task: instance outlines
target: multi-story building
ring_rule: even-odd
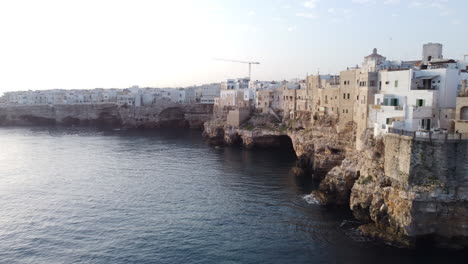
[[[458,133],[468,133],[468,80],[463,80],[462,85],[462,87],[456,102],[456,111],[454,121],[454,130]]]
[[[374,135],[380,135],[386,133],[389,128],[400,129],[410,131],[426,130],[427,131],[437,129],[449,131],[453,129],[453,119],[455,115],[457,93],[461,90],[461,83],[463,79],[468,79],[465,68],[465,62],[458,62],[454,60],[449,60],[443,59],[441,45],[429,43],[423,46],[423,58],[420,68],[416,68],[400,70],[383,70],[379,72],[379,83],[378,94],[375,95],[374,118]]]

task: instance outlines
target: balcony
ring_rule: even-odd
[[[403,111],[403,106],[397,105],[386,105],[382,104],[380,105],[375,105],[374,109],[380,109],[384,111],[384,112],[387,111]]]
[[[413,83],[411,87],[411,90],[437,90],[439,89],[439,85],[433,82],[433,80],[441,76],[437,75],[433,75],[435,76],[423,76],[415,78]]]

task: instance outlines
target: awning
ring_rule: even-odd
[[[424,76],[416,77],[417,80],[430,80],[440,76],[441,75],[435,75],[433,76]]]

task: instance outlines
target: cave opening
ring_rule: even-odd
[[[280,135],[282,136],[268,136],[258,140],[257,145],[258,147],[271,150],[280,152],[282,156],[290,156],[296,158],[296,153],[294,149],[292,140],[289,136],[285,135]]]
[[[295,151],[293,145],[292,139],[288,136],[284,135],[283,136],[279,136],[278,141],[279,139],[279,149],[286,153],[293,154],[295,155]]]

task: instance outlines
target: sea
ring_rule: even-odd
[[[358,234],[352,214],[348,207],[326,207],[319,205],[310,193],[317,185],[309,179],[295,176],[291,171],[296,159],[291,148],[250,150],[239,147],[213,147],[204,142],[200,131],[164,130],[137,130],[45,127],[0,127],[0,263],[185,263],[401,263],[464,263],[466,252],[428,249],[407,250],[362,237]]]

